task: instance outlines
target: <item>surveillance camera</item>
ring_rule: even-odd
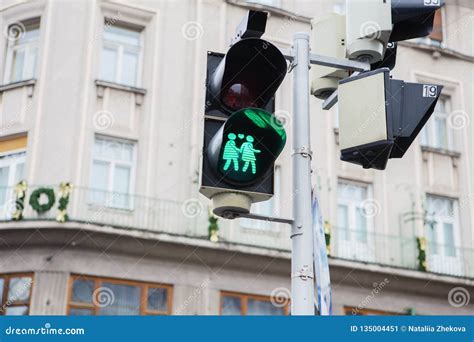
[[[346,37],[347,41],[346,52],[346,57],[350,59],[359,59],[364,58],[371,64],[378,62],[382,60],[392,31],[392,23],[391,0],[378,1],[370,0],[347,0],[346,28]]]
[[[313,53],[320,55],[328,56],[341,59],[345,58],[345,15],[330,14],[317,19],[313,19],[311,23],[312,28],[311,49]],[[312,78],[311,93],[319,99],[326,99],[331,93],[337,89],[338,81],[349,76],[348,71],[334,68],[316,65],[311,68]]]

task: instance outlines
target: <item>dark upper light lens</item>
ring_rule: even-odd
[[[253,107],[254,103],[249,90],[246,86],[240,83],[238,83],[230,86],[225,92],[222,97],[222,100],[225,106],[232,110],[237,110],[248,107]]]

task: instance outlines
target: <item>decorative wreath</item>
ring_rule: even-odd
[[[32,192],[32,193],[30,197],[29,203],[34,210],[39,214],[40,214],[49,210],[54,206],[55,201],[55,197],[54,190],[50,188],[39,188]],[[47,196],[48,200],[46,203],[42,204],[39,203],[39,199],[43,194]]]

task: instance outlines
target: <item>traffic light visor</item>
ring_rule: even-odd
[[[282,82],[286,74],[287,66],[285,58],[278,48],[272,44],[264,40],[255,38],[244,39],[239,41],[231,47],[211,77],[210,84],[211,91],[215,99],[217,99],[231,112],[250,107],[264,107],[271,99]]]

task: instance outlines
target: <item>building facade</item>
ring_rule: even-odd
[[[288,314],[291,244],[288,225],[238,219],[231,221],[209,217],[208,200],[198,193],[203,123],[207,51],[225,52],[236,26],[249,7],[270,12],[265,38],[281,48],[290,48],[293,32],[310,31],[310,18],[332,11],[344,13],[344,1],[267,0],[250,2],[237,0],[153,1],[3,0],[0,4],[0,154],[0,282],[1,314],[87,315],[92,314]],[[474,314],[474,167],[473,100],[474,82],[473,5],[467,0],[447,0],[447,6],[436,15],[436,28],[430,38],[400,43],[394,77],[408,81],[444,85],[443,94],[431,120],[402,160],[391,160],[385,171],[367,170],[339,161],[337,107],[322,112],[320,99],[311,98],[312,180],[320,198],[327,235],[335,314]],[[275,195],[271,201],[253,205],[252,212],[291,218],[291,144],[287,144],[275,168]],[[292,74],[288,74],[276,95],[276,115],[284,119],[291,142]]]

